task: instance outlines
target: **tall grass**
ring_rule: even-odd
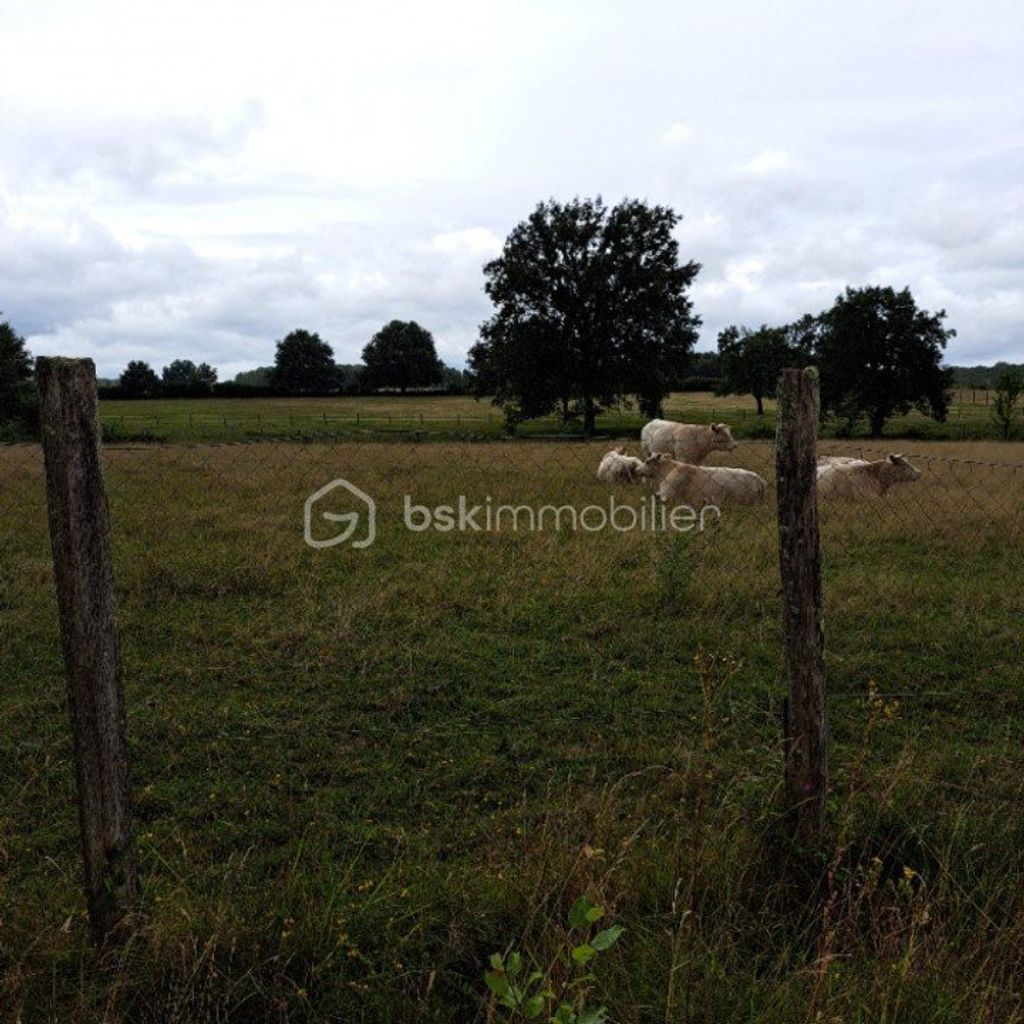
[[[603,960],[593,991],[615,1021],[1019,1021],[1023,938],[1021,733],[1021,473],[985,463],[1019,460],[1013,446],[916,446],[922,480],[875,503],[823,509],[832,771],[829,844],[821,852],[793,848],[780,822],[781,754],[776,702],[782,693],[773,508],[735,509],[703,536],[602,533],[411,534],[401,526],[402,494],[432,506],[465,492],[472,500],[606,502],[593,471],[605,444],[275,445],[110,449],[106,463],[125,646],[129,736],[146,901],[139,931],[123,951],[102,956],[89,948],[79,884],[73,780],[37,449],[0,449],[0,675],[0,1005],[9,1020],[493,1020],[482,972],[491,954],[514,946],[544,964],[565,944],[565,911],[581,893],[601,903],[627,933]],[[334,476],[347,476],[379,501],[378,540],[369,550],[310,550],[301,541],[304,497]],[[730,459],[771,476],[769,447],[744,444]]]

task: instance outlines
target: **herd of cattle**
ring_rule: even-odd
[[[685,424],[657,419],[646,424],[641,433],[642,458],[626,454],[624,446],[604,454],[597,472],[598,479],[607,483],[635,483],[645,479],[663,502],[696,506],[728,503],[752,505],[764,500],[767,482],[757,472],[737,467],[706,466],[701,463],[714,451],[733,451],[737,446],[729,427],[725,423]],[[872,461],[837,456],[820,458],[817,467],[817,486],[820,497],[854,499],[883,495],[895,484],[915,482],[921,474],[902,454],[889,454],[883,459]]]

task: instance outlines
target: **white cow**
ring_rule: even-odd
[[[695,465],[701,464],[712,451],[730,451],[736,447],[730,428],[724,423],[698,424],[685,424],[656,418],[645,425],[641,434],[641,445],[645,457],[658,453],[665,453],[677,460]]]
[[[817,469],[818,496],[826,498],[836,497],[850,499],[884,495],[890,487],[902,483],[912,483],[920,478],[920,471],[901,454],[893,454],[873,462],[847,457],[836,456],[819,458]]]
[[[625,446],[607,452],[602,459],[597,470],[597,478],[606,483],[635,483],[638,479],[638,472],[643,466],[642,460],[625,454]]]
[[[764,499],[767,485],[765,480],[755,472],[739,468],[700,466],[674,460],[665,453],[656,453],[645,460],[640,475],[651,479],[661,500],[668,504],[687,504],[693,507],[730,503],[753,506]]]

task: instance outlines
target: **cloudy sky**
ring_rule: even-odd
[[[959,334],[947,354],[958,363],[1024,358],[1024,9],[1019,0],[840,3],[836,0],[546,0],[290,1],[0,0],[0,308],[39,354],[91,355],[106,376],[138,357],[160,368],[176,356],[211,361],[224,378],[272,360],[275,340],[299,325],[322,333],[341,361],[355,361],[374,330],[391,318],[416,319],[433,331],[443,358],[459,366],[488,310],[481,270],[511,228],[543,198],[636,196],[671,205],[685,217],[678,231],[683,257],[703,263],[694,294],[706,349],[726,323],[781,322],[826,307],[846,284],[908,285],[927,308],[944,307]]]

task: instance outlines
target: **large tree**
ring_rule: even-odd
[[[139,398],[152,397],[159,392],[161,384],[160,379],[150,365],[143,361],[131,361],[121,375],[118,384],[126,396]]]
[[[763,324],[758,330],[751,330],[745,327],[730,326],[721,331],[718,337],[721,379],[717,390],[718,394],[749,394],[754,397],[758,416],[764,415],[763,400],[774,397],[778,378],[782,370],[789,366],[800,366],[806,362],[808,353],[800,341],[798,332],[789,327],[770,327]]]
[[[270,376],[271,386],[297,394],[329,391],[336,388],[338,375],[334,361],[332,348],[316,334],[301,329],[290,332],[284,339],[277,342],[275,364]]]
[[[814,356],[820,372],[822,413],[840,415],[849,425],[866,416],[873,438],[881,435],[888,418],[905,414],[914,408],[940,421],[945,419],[951,399],[952,372],[942,366],[943,350],[955,331],[944,328],[945,310],[934,314],[918,308],[908,288],[898,292],[890,287],[866,287],[858,289],[848,288],[829,310],[820,315],[814,339]]]
[[[593,433],[598,411],[635,395],[644,413],[655,414],[673,382],[681,378],[701,320],[693,312],[688,290],[700,268],[696,262],[681,263],[673,231],[680,218],[672,209],[627,199],[609,210],[601,200],[577,199],[567,203],[544,202],[508,236],[501,255],[485,266],[486,291],[496,307],[468,356],[476,395],[489,395],[516,418],[528,418],[561,408],[564,414],[581,413],[586,434]]]
[[[217,371],[205,362],[197,366],[189,360],[175,360],[168,366],[163,368],[162,375],[162,382],[165,387],[210,391],[217,380]]]
[[[442,365],[437,355],[434,340],[430,332],[414,321],[392,320],[375,334],[363,350],[362,356],[365,368],[361,383],[367,389],[396,388],[403,394],[410,388],[425,388],[442,383]]]
[[[26,347],[25,341],[7,321],[0,321],[0,426],[10,422],[22,420],[34,404],[33,361]]]

